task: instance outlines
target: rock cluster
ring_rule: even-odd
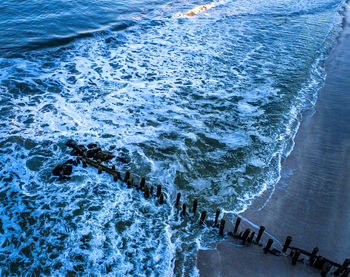
[[[93,143],[87,144],[87,148],[83,145],[79,145],[73,140],[69,140],[65,143],[68,147],[72,148],[71,155],[74,156],[79,156],[95,160],[96,161],[108,161],[116,157],[115,155],[108,151],[103,151],[97,144]],[[70,159],[64,163],[58,165],[53,169],[52,174],[59,177],[58,180],[62,180],[71,179],[69,177],[72,173],[73,165],[77,165],[77,162]],[[127,161],[122,157],[117,157],[117,160],[126,163]]]

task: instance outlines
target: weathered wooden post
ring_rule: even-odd
[[[175,207],[179,207],[181,197],[181,193],[179,192],[178,191],[175,205]]]
[[[151,186],[150,191],[150,195],[153,195],[153,190],[154,190],[153,186]]]
[[[145,185],[145,179],[144,176],[141,180],[140,185],[140,189],[143,190]]]
[[[259,244],[261,238],[265,230],[265,227],[264,226],[260,226],[256,240],[256,243]]]
[[[296,264],[301,253],[299,249],[296,249],[292,258],[292,265],[296,265]]]
[[[234,234],[237,233],[239,225],[240,225],[241,219],[242,218],[238,217],[237,216],[235,225],[234,230]]]
[[[218,220],[220,213],[220,209],[217,209],[216,212],[214,224],[214,226],[217,226],[218,224]]]
[[[226,219],[221,219],[220,224],[219,231],[219,233],[222,237],[224,234],[225,220]]]
[[[264,249],[264,253],[266,254],[270,249],[273,243],[273,240],[271,239],[269,239]]]
[[[252,232],[247,240],[248,243],[252,243],[255,233],[256,232]]]
[[[164,203],[164,197],[163,193],[160,193],[160,198],[159,196],[160,200],[159,198],[159,203],[162,204]]]
[[[86,168],[87,166],[87,164],[86,159],[82,159],[83,168]]]
[[[244,232],[242,236],[242,245],[244,245],[245,244],[250,232],[250,230],[248,227]]]
[[[187,204],[183,203],[181,215],[184,216],[186,215],[186,205]]]
[[[309,264],[312,266],[316,258],[316,254],[317,254],[319,250],[318,247],[315,247],[312,252],[309,258]]]
[[[115,165],[112,165],[112,170],[115,170],[116,169]]]
[[[196,198],[193,202],[193,214],[196,214],[198,204],[198,200]]]
[[[315,259],[317,260],[315,261],[313,266],[316,268],[321,269],[322,269],[325,263],[325,258],[321,256],[319,256]]]
[[[130,179],[128,179],[127,182],[127,187],[130,188],[132,187],[132,183]]]
[[[343,277],[348,277],[350,273],[350,269],[348,268],[346,268],[343,273],[342,276]]]
[[[102,167],[100,166],[98,166],[98,174],[101,174],[102,172]]]
[[[127,171],[124,178],[124,182],[127,182],[130,178],[130,173],[131,172]]]
[[[205,222],[206,215],[206,211],[202,211],[200,219],[200,224],[202,224],[202,226]]]
[[[114,181],[118,181],[118,177],[117,173],[114,173],[113,175],[113,179]]]
[[[348,267],[350,263],[350,259],[345,259],[342,265],[339,267],[338,268],[334,273],[335,275],[339,275],[340,274]]]
[[[147,200],[148,199],[150,194],[149,193],[149,189],[148,185],[145,185],[144,188],[144,196]]]
[[[161,193],[161,185],[157,185],[157,191],[156,196],[159,197],[160,197]]]
[[[288,248],[289,247],[292,240],[292,237],[291,236],[287,236],[287,237],[284,244],[282,251],[282,252],[286,252]]]
[[[322,277],[326,277],[328,272],[329,272],[332,266],[327,263],[326,262],[323,266],[322,270],[321,271],[321,275]]]

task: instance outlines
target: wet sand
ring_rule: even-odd
[[[317,103],[314,110],[304,114],[300,128],[296,136],[294,150],[282,163],[282,176],[274,191],[266,191],[262,197],[258,198],[242,216],[259,225],[264,225],[268,231],[283,244],[287,234],[293,237],[292,245],[311,251],[316,245],[320,250],[318,254],[341,264],[345,258],[350,258],[350,28],[349,21],[350,17],[348,12],[348,19],[337,45],[326,62],[327,77],[324,87],[319,91]],[[270,255],[264,255],[262,249],[258,247],[238,247],[233,244],[231,239],[216,243],[216,250],[199,250],[197,263],[201,276],[320,276],[320,271],[301,264],[292,266],[288,256],[278,257]]]

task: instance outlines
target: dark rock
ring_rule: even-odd
[[[123,163],[127,163],[129,162],[125,159],[127,158],[121,157],[117,157],[117,160]]]
[[[66,143],[66,146],[71,147],[72,147],[72,148],[77,146],[77,144],[74,140],[70,139],[72,140],[68,140]]]
[[[75,156],[77,156],[81,153],[79,152],[75,149],[73,149],[70,153],[70,155]]]
[[[94,143],[91,143],[87,145],[88,149],[91,149],[99,147],[98,146],[98,145]]]
[[[96,160],[107,161],[113,159],[115,156],[111,153],[107,151],[100,151],[98,152],[92,157]]]
[[[71,164],[75,166],[77,165],[77,162],[71,159],[67,160],[64,164],[66,165],[67,164]]]
[[[118,154],[117,161],[127,164],[128,163],[130,163],[130,159],[129,152],[126,148],[119,148],[118,151],[119,153]]]
[[[78,148],[80,152],[86,152],[87,150],[85,146],[83,145],[78,145]]]
[[[127,154],[130,152],[125,148],[120,148],[116,149],[121,153],[123,154]]]
[[[85,153],[87,149],[82,145],[78,145],[80,146],[74,146],[73,149],[70,154],[73,156],[83,155],[83,153]]]
[[[88,150],[87,153],[87,157],[89,158],[93,158],[98,152],[102,151],[102,149],[98,147],[97,148],[93,148]]]
[[[61,164],[57,166],[53,169],[53,172],[52,170],[53,175],[58,176],[71,175],[72,171],[72,165],[68,164]]]

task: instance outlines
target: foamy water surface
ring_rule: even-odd
[[[190,218],[183,221],[172,206],[176,193],[180,191],[188,203],[198,198],[200,210],[206,209],[210,216],[219,207],[232,212],[241,212],[261,192],[278,181],[281,161],[292,149],[302,110],[312,107],[324,78],[324,62],[340,29],[342,1],[284,0],[272,1],[229,0],[213,2],[211,9],[189,18],[180,15],[203,2],[147,3],[148,9],[141,9],[143,2],[137,1],[124,7],[123,12],[114,11],[118,20],[114,22],[100,22],[94,30],[62,40],[50,36],[41,43],[29,36],[23,39],[23,48],[15,48],[11,38],[7,46],[1,49],[0,65],[0,276],[38,274],[52,276],[72,274],[124,276],[197,276],[196,253],[203,235],[210,239],[210,229],[203,230]],[[76,167],[71,180],[58,181],[51,174],[53,167],[71,157],[65,143],[70,138],[82,144],[93,142],[127,159],[129,164],[112,161],[122,173],[129,169],[137,182],[144,176],[149,184],[161,184],[167,192],[167,203],[161,206],[153,199],[145,200],[141,192],[128,189],[122,182],[115,182],[106,174],[99,175],[93,168]],[[7,18],[4,13],[0,18],[0,25],[10,26],[19,18]],[[50,18],[50,8],[45,18]],[[11,27],[2,32],[11,32]]]

